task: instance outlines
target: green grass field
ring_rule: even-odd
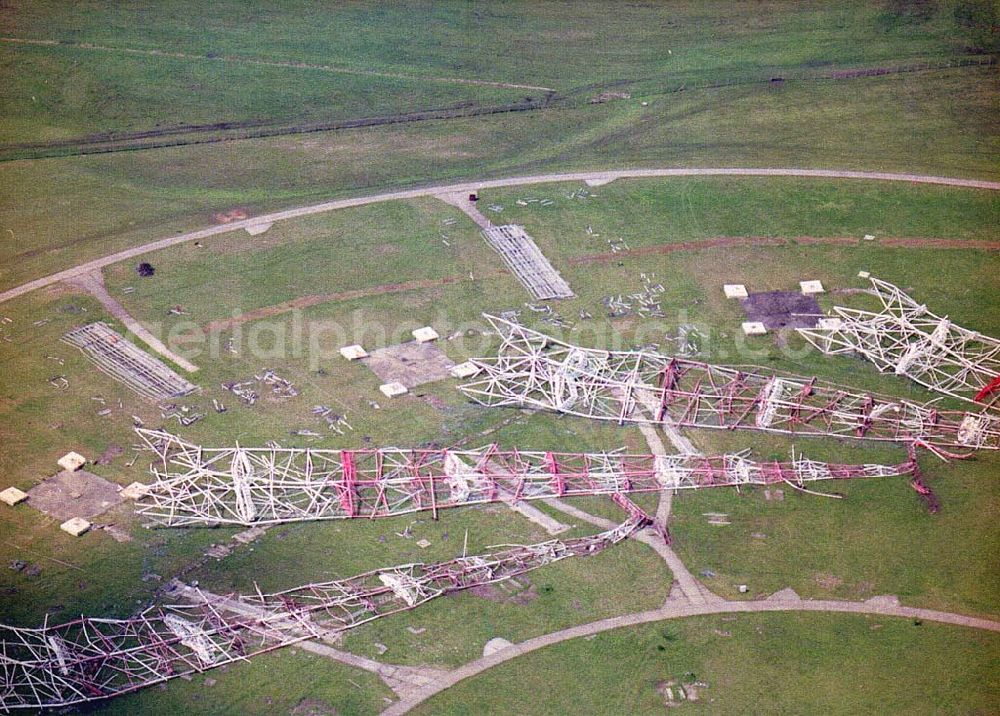
[[[660,714],[667,710],[662,687],[671,685],[675,700],[681,684],[702,683],[697,702],[675,703],[678,712],[706,712],[716,714],[775,713],[873,714],[878,713],[936,714],[990,713],[993,709],[1000,644],[996,635],[923,622],[919,627],[909,620],[843,615],[771,614],[701,617],[615,630],[545,648],[501,665],[456,686],[413,710],[422,715],[507,713]]]
[[[887,0],[877,3],[629,3],[612,12],[601,2],[404,3],[241,3],[70,4],[45,1],[0,6],[0,290],[133,246],[216,223],[216,213],[239,209],[249,215],[338,198],[451,182],[562,171],[674,166],[804,167],[923,173],[997,180],[997,5],[989,0]],[[499,445],[565,451],[648,448],[638,430],[549,414],[480,408],[464,399],[451,380],[429,384],[396,401],[383,400],[376,375],[336,353],[344,343],[390,344],[431,323],[444,338],[438,343],[456,362],[495,349],[480,313],[520,309],[522,321],[545,332],[556,330],[524,305],[529,297],[459,209],[429,198],[383,203],[277,223],[260,236],[236,232],[148,254],[156,275],[139,279],[133,260],[104,270],[108,291],[157,335],[189,340],[178,348],[197,364],[200,393],[180,401],[207,417],[185,428],[104,375],[58,338],[75,325],[110,318],[93,298],[61,284],[0,305],[0,411],[0,487],[37,485],[69,448],[94,458],[114,443],[127,452],[94,472],[122,485],[149,477],[144,457],[130,467],[133,416],[199,443],[349,448],[364,445]],[[1000,335],[998,254],[970,242],[997,241],[1000,205],[993,191],[895,183],[778,178],[705,178],[622,180],[598,188],[562,183],[482,191],[479,207],[494,222],[523,224],[574,289],[576,298],[551,304],[570,324],[560,337],[591,347],[670,346],[680,323],[700,326],[703,360],[757,364],[923,402],[935,395],[850,358],[824,358],[788,334],[742,340],[740,307],[722,296],[722,283],[745,283],[753,291],[794,290],[802,279],[821,279],[828,289],[860,288],[859,269],[903,286],[936,313],[990,335]],[[989,713],[996,686],[998,644],[990,634],[891,619],[772,614],[663,623],[569,642],[500,666],[433,699],[419,713],[654,713],[666,709],[657,685],[693,674],[707,683],[700,708],[716,713]],[[946,463],[922,454],[919,465],[944,506],[933,516],[903,479],[826,484],[842,501],[794,493],[767,501],[762,490],[707,490],[676,495],[670,525],[676,550],[692,573],[725,598],[758,598],[789,586],[805,597],[855,599],[894,593],[903,603],[995,618],[1000,614],[996,573],[999,454]],[[124,616],[150,602],[165,579],[177,574],[219,592],[281,589],[410,561],[444,560],[496,544],[547,540],[542,530],[501,505],[356,523],[304,523],[278,527],[221,560],[202,558],[208,546],[229,542],[238,529],[144,529],[126,503],[94,520],[132,538],[120,543],[102,529],[75,540],[29,506],[0,509],[0,565],[23,559],[41,571],[0,569],[0,622],[30,626],[79,616]],[[596,557],[568,560],[533,572],[524,604],[463,593],[354,629],[339,647],[386,663],[454,667],[478,657],[491,636],[520,641],[573,625],[660,606],[672,576],[651,548],[630,541]],[[96,713],[376,714],[394,694],[375,676],[294,648],[96,706]],[[765,460],[797,453],[837,462],[904,460],[899,446],[691,430],[697,447],[715,453],[748,448]],[[460,106],[473,113],[517,101],[522,111],[292,134],[313,125]],[[244,405],[222,387],[270,367],[296,384],[299,397]],[[642,290],[642,274],[664,286],[662,319],[609,318],[603,298]],[[338,436],[310,411],[328,404],[354,427]],[[611,501],[588,497],[572,503],[603,518],[623,519]],[[863,295],[826,294],[820,306],[865,303]],[[542,504],[576,536],[596,531]],[[610,255],[610,239],[647,253]],[[708,525],[707,512],[727,512],[730,526]],[[61,374],[70,382],[63,391],[48,382]],[[257,128],[274,136],[239,139]],[[655,511],[655,495],[635,500]]]

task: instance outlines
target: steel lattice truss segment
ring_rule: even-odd
[[[658,423],[668,420],[680,426],[725,429],[751,429],[799,435],[832,436],[922,444],[933,448],[1000,448],[1000,417],[961,411],[939,411],[935,407],[868,393],[860,393],[815,379],[777,374],[758,367],[721,366],[643,351],[613,351],[579,348],[512,322],[486,315],[503,340],[497,356],[472,361],[482,370],[475,380],[459,387],[465,394],[483,405],[536,407],[584,417],[626,423]]]
[[[195,604],[155,607],[129,619],[81,618],[64,624],[31,629],[0,625],[0,710],[52,708],[117,696],[184,675],[206,670],[313,637],[334,634],[387,615],[410,609],[441,595],[513,577],[569,557],[592,555],[620,542],[652,522],[639,508],[628,506],[629,518],[613,529],[591,536],[526,545],[503,545],[481,555],[463,557],[436,564],[417,563],[377,570],[343,580],[314,584],[272,594],[260,594],[233,599],[196,593]]]
[[[831,317],[822,320],[818,328],[798,329],[799,333],[822,352],[829,355],[858,353],[882,371],[905,376],[931,390],[969,401],[981,400],[990,392],[1000,376],[1000,340],[955,325],[948,318],[935,315],[894,285],[871,277],[872,292],[883,306],[878,313],[836,306]]]
[[[919,476],[914,459],[895,465],[835,465],[798,457],[789,462],[754,462],[744,453],[715,456],[606,453],[563,453],[501,450],[495,445],[474,450],[412,449],[333,450],[281,448],[202,448],[165,432],[139,429],[138,433],[160,459],[151,468],[157,478],[137,504],[137,511],[155,524],[165,526],[274,523],[324,519],[374,518],[490,502],[592,495],[623,496],[630,493],[788,482],[795,484],[821,480],[892,476]]]

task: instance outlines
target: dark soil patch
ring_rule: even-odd
[[[810,328],[815,326],[822,312],[815,297],[797,292],[774,291],[750,294],[747,298],[740,300],[748,321],[763,323],[768,330],[776,330],[782,328]]]
[[[115,459],[124,454],[124,448],[116,444],[110,444],[100,456],[94,461],[99,465],[108,465]]]

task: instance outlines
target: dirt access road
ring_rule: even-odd
[[[446,197],[483,189],[569,181],[582,181],[591,186],[599,186],[623,178],[637,178],[713,176],[790,177],[901,182],[938,185],[1000,191],[1000,182],[925,175],[837,170],[785,168],[656,168],[589,172],[555,173],[435,186],[332,201],[263,215],[165,238],[103,257],[23,284],[0,293],[0,303],[53,284],[102,269],[107,266],[175,245],[240,230],[254,231],[259,227],[277,222],[335,210],[387,201],[439,196]]]

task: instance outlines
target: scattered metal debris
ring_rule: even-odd
[[[254,389],[257,384],[253,381],[245,381],[241,382],[221,383],[222,388],[233,393],[243,402],[248,405],[253,405],[257,402],[259,395]]]
[[[318,405],[313,408],[312,413],[322,418],[326,421],[328,428],[338,434],[343,435],[345,428],[353,431],[353,428],[347,420],[346,415],[342,415],[334,413],[333,409],[328,406]]]
[[[285,399],[298,396],[299,392],[291,382],[279,376],[271,369],[267,369],[260,375],[254,375],[256,380],[272,387],[272,392],[280,399]]]
[[[656,276],[652,274],[640,273],[643,286],[643,290],[629,295],[605,296],[602,300],[603,305],[608,309],[608,318],[619,318],[634,314],[647,318],[655,317],[662,318],[666,317],[661,305],[659,297],[665,290],[662,284],[654,281]]]

